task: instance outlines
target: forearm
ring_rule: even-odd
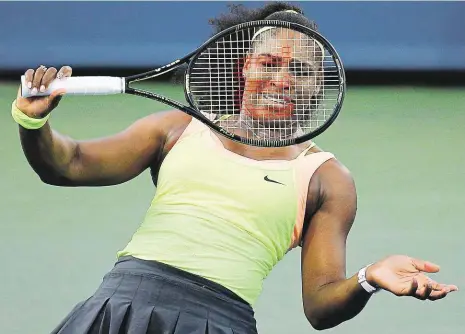
[[[20,126],[19,129],[21,144],[26,157],[30,165],[43,181],[47,183],[55,183],[56,180],[66,178],[71,166],[73,160],[77,154],[77,145],[75,141],[56,132],[51,129],[47,122],[42,128],[35,130],[28,130]]]
[[[367,303],[371,295],[364,290],[358,282],[357,274],[350,278],[325,285],[304,300],[305,309],[305,313],[308,319],[314,328],[321,330],[331,328],[354,317],[361,312]]]

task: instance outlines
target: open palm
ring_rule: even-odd
[[[398,296],[411,296],[423,300],[435,300],[443,298],[451,291],[457,291],[458,287],[454,285],[441,284],[428,277],[425,273],[436,273],[440,270],[439,266],[433,263],[417,259],[402,255],[393,255],[369,267],[367,271],[367,277],[368,281]]]

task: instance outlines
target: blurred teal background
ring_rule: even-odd
[[[0,70],[35,66],[39,63],[62,64],[66,63],[75,67],[151,67],[168,63],[194,50],[210,36],[213,30],[207,23],[209,19],[227,11],[227,5],[241,3],[247,7],[256,8],[266,3],[262,1],[233,2],[225,1],[91,1],[84,2],[66,1],[17,1],[13,2],[0,2],[0,32],[13,31],[0,36]],[[365,70],[370,69],[407,70],[465,70],[465,36],[464,32],[465,2],[455,1],[295,1],[309,18],[317,22],[320,32],[333,43],[340,54],[347,69]]]
[[[359,316],[327,332],[338,334],[465,334],[465,242],[465,133],[465,89],[463,71],[465,59],[463,25],[464,3],[452,3],[383,2],[377,3],[305,2],[304,6],[333,42],[350,70],[348,90],[341,115],[330,129],[316,139],[317,144],[336,155],[353,173],[359,194],[358,216],[348,239],[348,275],[352,275],[361,267],[390,254],[407,254],[441,264],[441,272],[432,276],[441,282],[457,284],[462,290],[434,303],[410,298],[399,298],[384,292],[377,294]],[[98,188],[60,188],[43,184],[28,165],[20,146],[17,127],[10,115],[11,102],[15,98],[20,74],[29,66],[75,64],[75,73],[102,74],[108,69],[137,72],[139,67],[155,66],[201,43],[210,33],[205,19],[226,10],[227,3],[212,2],[94,3],[77,2],[15,3],[0,3],[0,66],[0,196],[0,252],[2,259],[0,294],[0,334],[32,334],[49,333],[75,304],[93,293],[115,261],[116,252],[125,246],[143,218],[155,191],[148,171],[124,185]],[[112,135],[145,115],[167,109],[165,105],[132,96],[110,96],[106,97],[66,97],[52,116],[51,124],[57,130],[78,140]],[[260,332],[264,334],[303,333],[314,332],[302,312],[299,248],[289,253],[265,281],[264,292],[255,308]],[[135,19],[134,24],[147,25],[158,39],[169,23],[180,29],[192,23],[192,28],[175,43],[156,48],[149,43],[150,35],[136,36],[126,18],[154,12],[153,19]],[[183,99],[182,89],[165,82],[152,83],[151,89],[177,99]],[[135,49],[121,46],[124,58],[106,37],[125,26],[131,32],[124,35],[112,34],[119,42],[131,42]],[[444,69],[452,70],[460,85],[445,85]],[[195,6],[205,17],[182,14],[179,6]],[[430,86],[412,84],[412,78],[422,77],[427,70]],[[360,70],[368,70],[362,84],[355,79]],[[106,13],[92,8],[108,6]],[[37,15],[51,9],[53,15]],[[74,35],[66,35],[67,26]],[[123,11],[125,4],[133,9]]]

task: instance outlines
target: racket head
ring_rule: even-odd
[[[335,120],[340,113],[346,90],[345,74],[342,62],[337,52],[330,42],[318,32],[299,24],[276,20],[262,20],[241,24],[227,29],[214,36],[204,43],[190,59],[185,75],[184,87],[186,99],[193,108],[199,111],[205,117],[197,117],[216,131],[236,141],[249,145],[265,147],[279,147],[297,144],[310,140],[325,131]]]

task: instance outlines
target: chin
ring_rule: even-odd
[[[266,109],[260,108],[261,109],[257,108],[256,109],[251,111],[249,109],[247,112],[250,117],[257,120],[288,120],[292,119],[294,112],[292,108],[291,110],[287,109],[271,110],[267,108]]]

